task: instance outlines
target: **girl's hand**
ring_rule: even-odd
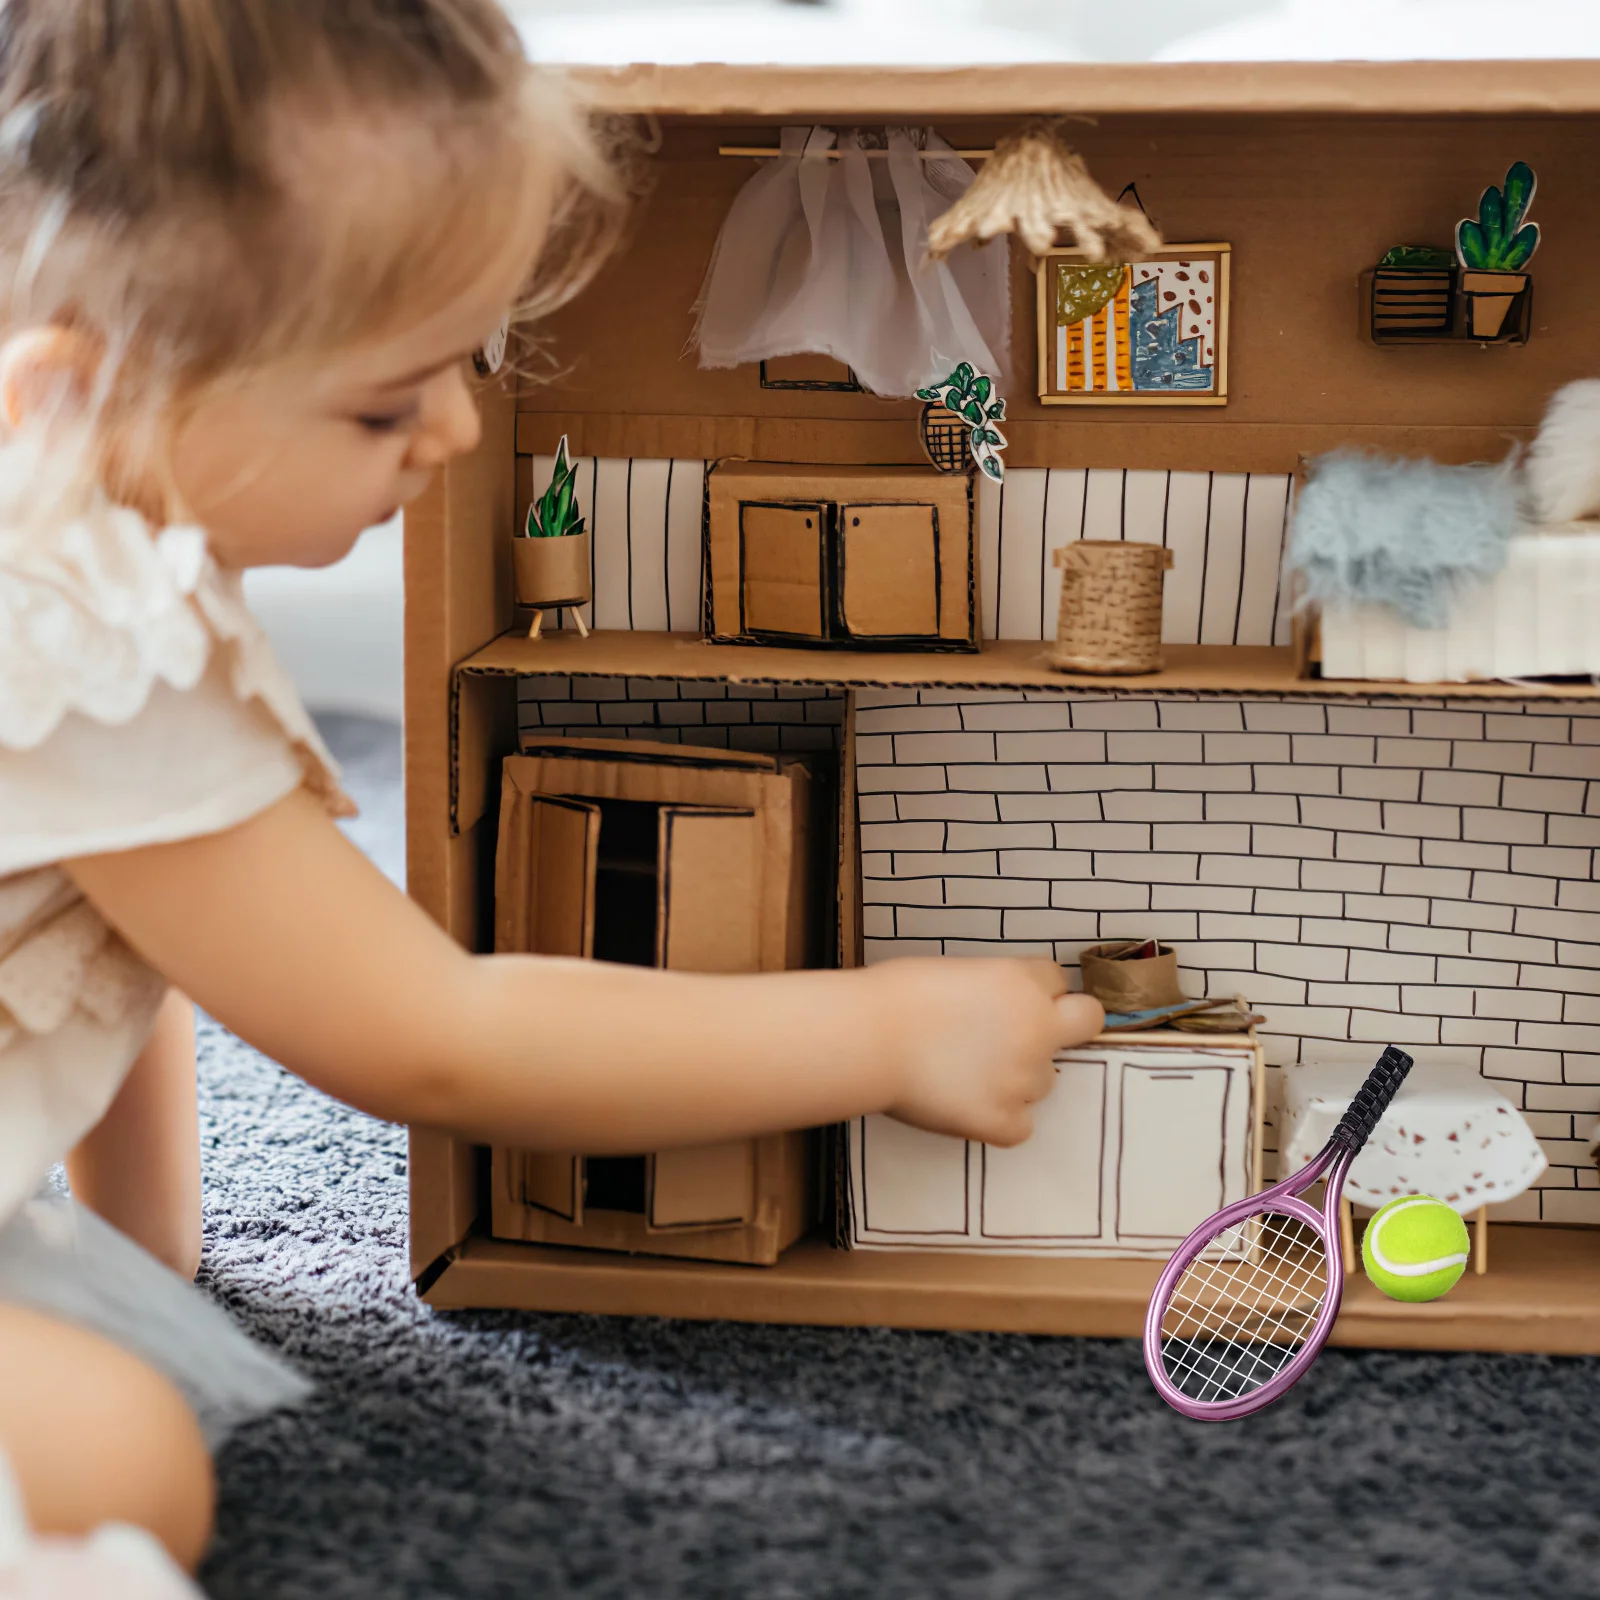
[[[872,970],[883,986],[884,1022],[891,1036],[898,1035],[904,1066],[901,1090],[888,1114],[928,1130],[1006,1147],[1025,1141],[1033,1130],[1032,1106],[1047,1095],[1055,1083],[1054,1054],[1096,1035],[1104,1023],[1101,1004],[1087,995],[1067,994],[1064,970],[1047,960],[911,960],[889,962]]]

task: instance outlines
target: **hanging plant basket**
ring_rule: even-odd
[[[999,452],[1007,447],[1005,438],[996,425],[1005,415],[1005,403],[990,377],[977,371],[970,363],[961,362],[945,381],[916,391],[916,397],[927,403],[920,422],[925,453],[940,472],[951,473],[965,470],[969,453],[978,470],[997,483],[1003,480],[1003,467]]]
[[[969,461],[969,441],[970,426],[963,418],[947,409],[943,404],[924,406],[921,419],[921,436],[924,449],[931,463],[941,473],[954,474],[966,472]]]

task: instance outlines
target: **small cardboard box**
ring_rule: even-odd
[[[977,649],[977,574],[970,479],[913,468],[787,465],[724,460],[708,474],[707,527],[709,633],[716,641],[867,648]]]
[[[630,741],[533,738],[503,763],[495,905],[495,950],[593,958],[680,970],[729,973],[770,971],[817,964],[821,923],[818,889],[828,880],[824,853],[814,849],[814,787],[811,769],[799,759]],[[770,1264],[817,1219],[816,1135],[797,1132],[619,1157],[496,1148],[491,1157],[491,1228],[495,1237],[698,1259]]]

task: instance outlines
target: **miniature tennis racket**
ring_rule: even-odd
[[[1375,1129],[1412,1066],[1412,1057],[1392,1046],[1387,1047],[1319,1155],[1288,1179],[1219,1211],[1188,1236],[1163,1271],[1149,1306],[1144,1333],[1145,1365],[1160,1396],[1176,1410],[1194,1420],[1225,1421],[1248,1415],[1278,1400],[1309,1369],[1329,1336],[1340,1307],[1344,1274],[1339,1239],[1339,1203],[1348,1169]],[[1327,1179],[1319,1211],[1300,1197],[1320,1179]]]

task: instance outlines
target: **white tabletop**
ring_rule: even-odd
[[[1426,1193],[1465,1213],[1516,1197],[1530,1187],[1547,1167],[1546,1157],[1519,1110],[1469,1065],[1416,1065],[1349,1172],[1345,1195],[1360,1205],[1378,1207],[1400,1196]],[[1284,1068],[1284,1139],[1280,1170],[1284,1177],[1306,1163],[1322,1148],[1371,1068],[1366,1063],[1312,1063]]]

